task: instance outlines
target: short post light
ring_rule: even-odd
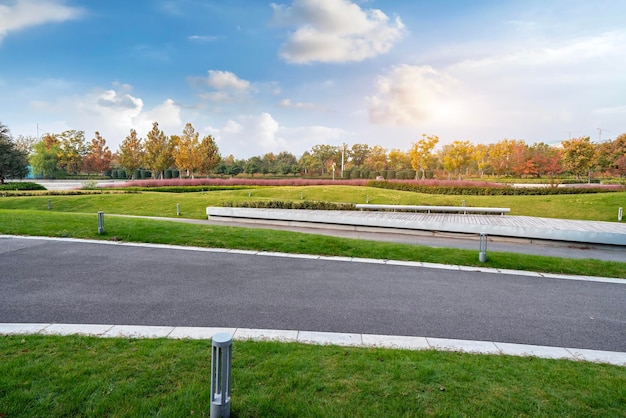
[[[623,217],[623,207],[620,207],[618,211],[618,221],[622,221]]]
[[[52,208],[51,200],[49,198],[47,202],[48,208],[48,210],[51,210]]]
[[[211,387],[211,395],[210,418],[216,418],[221,417],[226,418],[230,418],[231,382],[232,356],[232,336],[227,333],[217,333],[212,339]]]
[[[104,232],[104,213],[103,211],[99,211],[98,214],[98,234],[103,234]]]
[[[486,262],[487,258],[487,234],[485,233],[480,233],[480,240],[479,257],[479,261],[482,262]]]
[[[181,212],[180,211],[180,205],[178,202],[176,205],[176,210],[177,216],[180,216]]]

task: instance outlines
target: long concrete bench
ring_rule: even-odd
[[[407,205],[393,205],[371,204],[356,204],[356,208],[362,210],[384,210],[425,212],[429,213],[433,212],[442,213],[465,213],[498,214],[503,215],[506,213],[510,213],[510,208],[478,207],[454,206],[449,206]]]

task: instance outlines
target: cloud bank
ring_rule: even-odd
[[[294,0],[291,6],[272,4],[274,12],[273,18],[275,23],[282,26],[296,27],[280,50],[280,56],[288,62],[300,64],[315,62],[335,63],[365,60],[387,52],[401,39],[406,30],[398,17],[391,23],[387,15],[377,9],[362,10],[358,5],[347,0]]]

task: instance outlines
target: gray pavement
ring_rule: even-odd
[[[517,344],[618,352],[626,352],[626,281],[615,279],[597,279],[518,272],[436,265],[265,253],[51,239],[0,237],[0,322],[30,324],[109,324],[166,327],[193,327],[289,330],[301,333],[333,333],[386,336],[392,339],[416,338],[477,341],[489,344]]]

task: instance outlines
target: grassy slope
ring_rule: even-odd
[[[225,201],[270,200],[317,200],[340,202],[364,203],[369,199],[369,203],[388,204],[441,205],[460,206],[465,199],[467,206],[511,207],[511,215],[517,215],[603,221],[616,221],[618,208],[626,206],[626,192],[577,195],[531,196],[460,196],[432,195],[362,187],[340,186],[307,186],[303,187],[270,187],[247,190],[176,194],[147,192],[138,194],[113,194],[82,196],[52,196],[0,198],[0,209],[25,209],[46,210],[49,199],[55,211],[82,212],[95,212],[102,210],[108,213],[154,216],[176,216],[176,203],[181,205],[182,216],[190,218],[204,219],[206,206],[220,206]]]

